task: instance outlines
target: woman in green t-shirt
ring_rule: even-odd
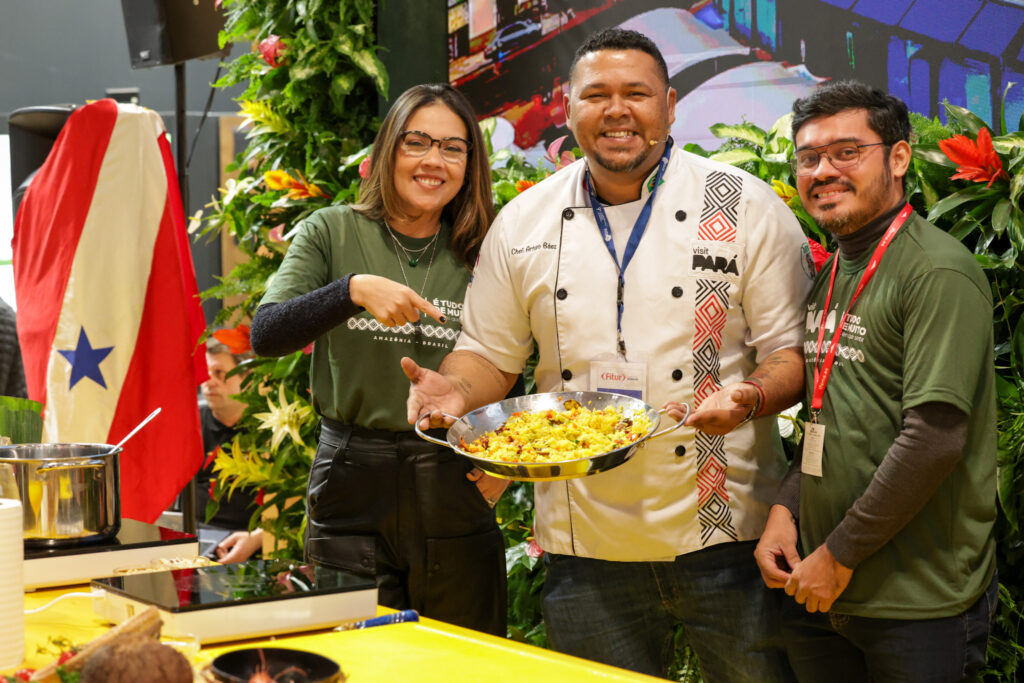
[[[414,608],[427,616],[505,636],[506,600],[503,542],[492,509],[505,483],[482,475],[460,456],[419,439],[407,424],[405,404],[409,384],[399,365],[402,355],[434,368],[454,345],[470,270],[493,216],[488,158],[474,114],[467,100],[447,84],[414,86],[396,99],[375,140],[369,171],[362,183],[359,204],[324,208],[301,223],[254,317],[251,332],[252,348],[262,355],[284,355],[312,343],[311,388],[314,406],[321,416],[321,437],[308,482],[305,554],[310,561],[376,577],[379,603],[397,609]]]

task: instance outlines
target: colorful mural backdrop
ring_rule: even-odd
[[[661,0],[448,0],[449,80],[470,98],[482,116],[500,116],[496,145],[512,144],[538,159],[544,143],[567,133],[561,99],[574,49],[589,34],[607,26],[620,26],[646,33],[663,52],[678,99],[673,135],[679,142],[693,142],[711,150],[720,144],[707,130],[712,124],[748,121],[766,129],[789,110],[793,99],[808,94],[821,80],[852,77],[876,85],[904,99],[914,112],[944,118],[943,100],[972,109],[997,132],[1019,131],[1024,102],[1024,0]],[[999,114],[1004,106],[1006,130]]]

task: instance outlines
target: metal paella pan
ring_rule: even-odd
[[[449,448],[473,461],[476,467],[494,476],[507,479],[525,481],[551,481],[588,476],[609,470],[627,461],[649,439],[660,437],[681,427],[690,410],[688,405],[683,420],[671,427],[657,432],[663,410],[658,410],[636,398],[608,392],[576,391],[542,393],[505,399],[479,408],[460,417],[444,414],[455,421],[447,431],[445,441],[431,437],[421,431],[418,419],[414,430],[423,439]],[[472,443],[485,434],[503,426],[514,413],[526,412],[565,411],[567,401],[571,407],[573,400],[591,411],[613,406],[627,416],[639,411],[645,412],[650,421],[649,429],[632,443],[606,452],[573,459],[539,462],[512,462],[491,460],[468,452],[462,447],[462,443]]]

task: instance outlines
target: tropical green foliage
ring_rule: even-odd
[[[218,315],[215,325],[236,325],[252,315],[287,248],[287,231],[315,209],[354,199],[358,186],[357,168],[379,123],[376,116],[377,94],[387,94],[388,77],[376,54],[372,0],[312,0],[286,3],[275,0],[225,0],[226,27],[220,41],[253,45],[253,50],[231,61],[217,86],[246,85],[238,103],[247,121],[247,147],[226,168],[238,174],[208,206],[202,233],[212,239],[224,231],[232,237],[248,259],[202,295],[206,298],[234,301]],[[242,487],[264,491],[263,504],[252,518],[252,526],[262,525],[283,544],[276,554],[283,557],[302,557],[301,535],[304,523],[304,485],[316,444],[316,418],[309,401],[309,355],[298,352],[280,359],[256,358],[242,367],[250,372],[241,397],[249,406],[239,424],[244,433],[217,458],[216,497]],[[275,519],[262,519],[265,509],[277,507]]]

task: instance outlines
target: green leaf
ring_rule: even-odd
[[[761,160],[760,156],[753,150],[745,147],[743,147],[720,152],[712,153],[709,158],[713,160],[729,164],[736,165],[753,161],[756,162]]]
[[[1016,131],[1008,134],[995,137],[992,138],[993,147],[999,154],[1006,155],[1010,154],[1015,150],[1024,147],[1024,132],[1020,131]]]
[[[926,219],[933,222],[940,217],[959,206],[967,202],[974,200],[979,199],[985,190],[984,186],[978,185],[972,185],[944,198],[935,203],[931,208]]]
[[[687,143],[683,145],[682,149],[687,152],[706,158],[709,156],[709,152],[702,147],[698,144],[694,143]]]
[[[957,165],[946,156],[937,145],[916,144],[912,147],[914,158],[930,163],[949,168],[956,168]]]
[[[944,102],[943,104],[948,117],[959,125],[963,132],[975,138],[981,129],[988,125],[979,117],[967,109],[959,106]]]
[[[994,231],[998,234],[1002,234],[1006,229],[1010,221],[1011,204],[1009,199],[1004,198],[997,202],[991,214],[991,223]]]
[[[711,126],[710,130],[716,137],[723,138],[735,138],[749,142],[759,147],[764,146],[766,139],[766,133],[760,128],[753,124],[746,123],[729,125],[718,123]]]

